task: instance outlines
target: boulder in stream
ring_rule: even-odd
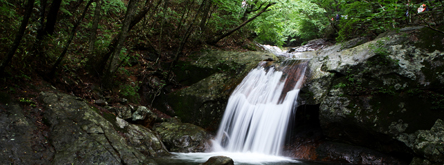
[[[187,123],[183,123],[173,118],[169,122],[165,122],[159,123],[154,126],[154,130],[159,134],[160,138],[170,152],[184,152],[186,153],[191,152],[203,152],[207,150],[210,146],[208,140],[209,142],[210,137],[203,128],[192,124]]]
[[[234,161],[230,158],[225,156],[212,156],[214,157],[211,157],[204,163],[200,165],[234,165]]]

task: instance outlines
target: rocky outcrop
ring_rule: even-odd
[[[419,130],[412,134],[401,134],[398,139],[414,150],[418,155],[417,159],[421,160],[422,157],[426,159],[421,161],[425,161],[443,163],[444,161],[444,122],[440,119],[438,119],[430,130]],[[418,164],[413,162],[412,164]]]
[[[444,118],[444,53],[435,45],[436,49],[430,49],[430,45],[424,45],[429,38],[422,38],[425,34],[432,33],[443,38],[444,36],[424,28],[418,31],[407,31],[410,29],[401,29],[401,34],[391,34],[363,44],[359,42],[349,42],[325,48],[316,52],[316,56],[310,61],[309,66],[310,73],[304,86],[301,90],[300,101],[303,105],[318,105],[319,116],[320,125],[327,138],[369,148],[386,154],[393,155],[408,162],[414,157],[423,158],[432,163],[444,163],[439,157],[444,157],[443,153],[439,151],[440,142],[433,136],[440,135],[434,131],[425,132],[420,130],[430,130],[435,123],[439,123],[438,119]],[[444,47],[441,42],[439,47]]]
[[[47,139],[49,135],[47,130],[38,131],[38,128],[31,119],[25,117],[23,110],[18,104],[12,104],[0,104],[0,164],[50,164],[54,154],[54,148]],[[38,113],[42,111],[37,108],[30,111],[33,113]]]
[[[212,131],[216,131],[218,127],[231,91],[241,82],[244,76],[262,60],[277,60],[279,59],[270,53],[256,52],[241,52],[219,51],[211,51],[207,52],[201,52],[197,54],[191,55],[190,59],[193,59],[189,63],[183,62],[179,63],[174,71],[178,81],[186,85],[192,85],[166,95],[160,95],[156,102],[154,102],[154,107],[172,116],[178,116],[183,122],[190,123],[203,127],[207,130]]]
[[[168,151],[163,147],[159,139],[148,128],[130,124],[111,114],[101,112],[75,97],[70,95],[50,92],[41,92],[41,99],[44,104],[45,108],[44,120],[49,127],[50,133],[48,140],[54,148],[54,157],[51,164],[97,164],[101,163],[112,164],[157,164],[149,157],[164,155],[169,155]]]
[[[157,131],[162,141],[170,152],[184,152],[186,153],[191,152],[203,152],[207,150],[210,146],[208,142],[210,135],[206,133],[206,131],[200,127],[187,123],[182,123],[176,119],[172,118],[169,122],[163,122],[155,125],[154,130]]]

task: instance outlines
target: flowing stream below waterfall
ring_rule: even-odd
[[[274,156],[261,154],[245,153],[223,152],[210,152],[208,153],[172,153],[174,156],[168,157],[155,158],[155,160],[158,164],[173,165],[198,165],[203,163],[207,161],[210,157],[217,156],[225,156],[229,157],[233,159],[235,165],[325,165],[331,163],[316,162],[312,162],[300,160],[297,160],[285,157],[279,156]]]
[[[173,153],[173,157],[155,159],[161,164],[180,164],[189,165],[203,163],[213,156],[226,156],[232,158],[235,164],[239,165],[260,164],[281,164],[285,165],[296,164],[319,164],[321,163],[305,162],[296,160],[282,156],[283,148],[290,120],[294,119],[295,111],[299,89],[303,84],[305,77],[305,72],[309,59],[288,59],[280,64],[272,63],[264,61],[259,63],[258,67],[250,71],[250,72],[236,88],[230,96],[220,127],[216,136],[212,143],[212,151],[207,153]],[[287,56],[283,52],[275,51],[278,49],[273,49],[275,54]]]

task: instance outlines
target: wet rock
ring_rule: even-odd
[[[130,124],[126,121],[118,117],[116,117],[116,123],[119,128],[123,129],[129,125]]]
[[[46,93],[42,92],[40,98],[43,102],[45,109],[44,117],[50,127],[50,136],[48,141],[54,146],[55,153],[52,164],[97,164],[98,162],[108,164],[157,164],[152,160],[147,157],[152,155],[138,150],[139,145],[131,146],[133,140],[127,141],[117,130],[124,132],[134,129],[141,132],[141,129],[132,128],[128,129],[131,125],[122,124],[123,121],[119,120],[119,127],[116,123],[117,119],[113,114],[103,114],[104,118],[84,102],[75,100],[75,97],[65,94],[48,92]],[[135,133],[126,135],[131,139],[141,139]]]
[[[429,161],[425,159],[416,157],[414,158],[413,159],[409,165],[432,165],[434,164]],[[438,165],[437,163],[436,165]]]
[[[112,112],[114,112],[117,116],[118,117],[126,120],[127,119],[133,118],[132,117],[131,109],[127,106],[118,106],[116,107],[111,107],[110,110]]]
[[[105,106],[109,104],[104,100],[100,99],[98,100],[94,100],[94,103],[100,106]]]
[[[160,138],[170,152],[204,152],[209,146],[208,139],[209,141],[209,135],[202,128],[192,124],[186,123],[182,123],[176,120],[169,122],[165,122],[155,125],[154,130],[159,134]]]
[[[326,142],[320,144],[316,149],[317,159],[319,160],[328,161],[341,162],[355,164],[405,164],[405,162],[401,162],[395,158],[366,148],[354,146],[346,144],[331,142]]]
[[[176,76],[176,81],[188,86],[172,93],[163,93],[157,98],[153,106],[166,114],[175,115],[181,118],[183,122],[190,123],[203,127],[207,130],[216,131],[223,115],[223,112],[231,92],[236,86],[251,69],[257,66],[259,61],[265,60],[271,58],[278,60],[273,54],[260,52],[241,52],[219,51],[207,51],[194,54],[190,56],[191,62],[179,62],[174,70]],[[154,84],[151,81],[147,83]]]
[[[139,121],[148,119],[149,120],[155,121],[157,118],[157,116],[150,110],[147,107],[143,106],[138,106],[134,113],[132,115],[132,121]]]
[[[128,144],[133,147],[137,150],[145,155],[148,155],[154,157],[165,156],[170,155],[160,139],[157,136],[154,132],[147,128],[139,125],[127,124],[126,131],[128,131],[124,133],[127,138]],[[127,121],[122,121],[125,122]]]
[[[204,163],[200,165],[234,165],[234,161],[230,158],[225,156],[212,156],[214,157],[211,157]]]
[[[128,103],[128,99],[124,98],[121,98],[120,101],[121,104],[127,104]]]
[[[331,43],[327,42],[323,39],[316,39],[308,41],[305,45],[291,48],[286,52],[289,53],[293,53],[302,52],[313,51],[318,50],[331,45]]]
[[[419,130],[413,134],[405,134],[398,136],[399,140],[404,142],[410,147],[418,154],[426,160],[431,163],[435,163],[444,164],[444,139],[443,141],[444,133],[444,122],[440,119],[438,119],[430,130]],[[417,162],[419,160],[414,160]]]
[[[0,164],[51,164],[51,160],[54,155],[54,148],[48,144],[48,140],[44,137],[46,133],[40,132],[35,124],[23,114],[23,110],[19,105],[15,104],[8,103],[7,105],[1,104],[0,105]]]
[[[412,39],[416,34],[424,32],[410,32],[405,34],[389,34],[369,42],[362,43],[358,40],[354,41],[348,45],[340,44],[328,47],[316,52],[316,56],[310,60],[306,83],[301,90],[299,101],[303,105],[319,105],[319,122],[327,137],[343,142],[372,149],[384,153],[395,155],[404,161],[409,161],[414,157],[423,157],[432,163],[439,162],[436,146],[430,147],[434,144],[440,144],[435,141],[429,140],[418,142],[419,146],[412,145],[420,134],[423,139],[433,137],[429,131],[416,134],[417,131],[430,129],[438,119],[444,118],[444,107],[443,103],[444,93],[444,52],[437,50],[430,50],[430,46],[420,47],[421,39]]]

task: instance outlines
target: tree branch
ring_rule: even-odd
[[[274,2],[272,3],[270,3],[261,10],[261,11],[251,18],[247,20],[235,28],[226,33],[221,35],[217,37],[213,40],[207,41],[207,43],[211,45],[215,45],[217,42],[226,37],[230,35],[244,26],[248,23],[255,19],[263,13],[270,10],[267,10],[269,7],[277,3]]]

